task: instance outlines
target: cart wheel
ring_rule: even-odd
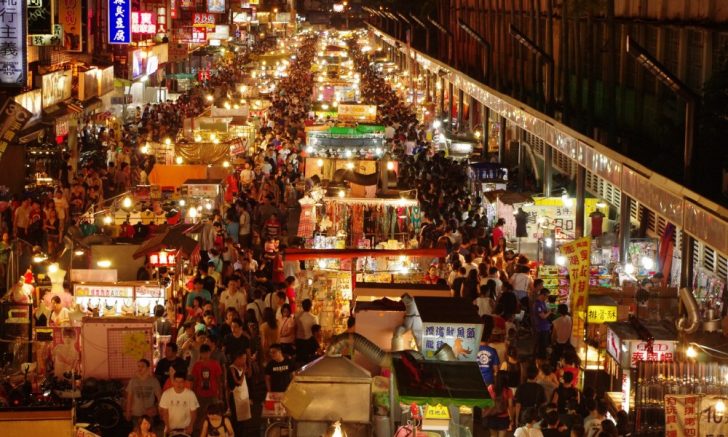
[[[108,430],[116,427],[121,423],[122,415],[119,406],[110,401],[105,401],[98,401],[94,409],[94,418],[96,423],[103,429]]]

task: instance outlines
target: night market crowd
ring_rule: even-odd
[[[531,261],[524,255],[508,249],[502,219],[488,224],[482,199],[469,191],[468,161],[451,159],[427,140],[427,126],[420,124],[411,108],[407,106],[382,76],[370,66],[370,57],[360,52],[355,44],[350,44],[350,51],[362,79],[361,90],[365,102],[377,105],[379,122],[386,126],[387,145],[399,162],[398,182],[402,188],[416,187],[423,217],[418,237],[419,248],[442,247],[447,249],[448,257],[431,262],[424,279],[426,283],[449,285],[454,298],[472,302],[483,319],[485,327],[477,356],[482,375],[495,406],[473,412],[482,427],[477,430],[499,436],[514,435],[518,437],[535,436],[612,437],[629,435],[629,424],[625,411],[617,412],[616,419],[609,416],[606,402],[598,397],[593,387],[578,390],[581,360],[571,343],[572,321],[567,304],[558,304],[541,279],[534,279]],[[505,357],[500,357],[489,341],[505,337]],[[524,350],[525,337],[535,338],[534,350]]]
[[[259,123],[254,142],[255,150],[225,181],[225,207],[203,222],[197,269],[177,295],[155,309],[154,333],[169,340],[156,367],[143,358],[126,389],[125,416],[134,424],[133,437],[149,437],[154,432],[177,430],[201,436],[253,435],[266,393],[285,391],[295,370],[324,353],[321,330],[309,297],[299,295],[296,277],[301,268],[297,261],[285,261],[280,253],[286,248],[302,244],[296,236],[302,187],[312,183],[302,177],[304,128],[315,121],[310,113],[313,83],[311,66],[316,50],[316,37],[305,37],[271,100],[272,105]],[[479,198],[469,193],[466,164],[446,157],[426,139],[427,129],[387,83],[369,65],[368,57],[350,44],[351,54],[361,78],[362,99],[378,106],[378,121],[385,126],[388,147],[399,162],[399,183],[406,188],[416,187],[423,219],[417,239],[420,247],[445,247],[449,255],[430,264],[424,281],[449,285],[454,299],[473,301],[486,326],[477,357],[481,373],[496,406],[475,413],[477,421],[494,436],[623,436],[626,423],[620,412],[615,423],[607,418],[606,405],[590,387],[579,391],[580,360],[570,343],[572,322],[566,305],[560,304],[553,310],[542,281],[532,278],[529,258],[507,249],[502,220],[488,224]],[[96,141],[105,154],[98,164],[91,160],[76,171],[64,170],[69,190],[58,189],[46,199],[19,199],[3,209],[0,263],[11,234],[56,253],[69,227],[81,227],[71,219],[90,207],[145,182],[155,160],[141,152],[142,143],[176,135],[184,117],[198,114],[212,89],[216,95],[238,92],[228,86],[238,81],[247,56],[236,56],[220,64],[207,82],[182,95],[177,101],[147,106],[136,111],[135,121],[118,132],[85,124],[80,136],[85,148],[93,149]],[[138,280],[168,279],[170,271],[147,264],[138,271]],[[498,335],[506,340],[506,355],[501,358],[489,342]],[[533,351],[523,351],[522,340],[530,336],[536,339]],[[58,320],[62,305],[54,305],[51,321]],[[349,331],[355,330],[355,319],[349,318]]]

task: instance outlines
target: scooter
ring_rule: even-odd
[[[87,378],[82,384],[81,390],[72,390],[55,391],[59,398],[75,400],[77,422],[86,423],[91,424],[90,428],[99,428],[101,431],[113,429],[123,422],[123,411],[121,406],[122,398],[122,387],[117,381],[100,381],[94,378]]]

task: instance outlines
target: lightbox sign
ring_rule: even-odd
[[[25,13],[26,1],[5,1],[0,18],[0,85],[5,86],[19,86],[25,84],[26,80],[26,73],[25,62],[26,58]]]
[[[459,361],[474,361],[476,360],[482,333],[482,325],[468,324],[428,323],[423,321],[423,335],[421,344],[422,352],[426,359],[434,359],[435,354],[444,344],[448,344],[453,350],[456,357]]]
[[[195,13],[193,16],[193,27],[198,28],[204,28],[215,29],[215,15],[208,13]]]
[[[131,0],[109,0],[109,44],[129,44],[131,41]]]
[[[132,12],[132,33],[139,34],[157,34],[156,16],[149,12]]]
[[[631,367],[636,367],[639,361],[646,361],[669,362],[674,360],[675,356],[675,341],[654,341],[650,347],[647,342],[639,341],[631,341],[629,350]]]
[[[33,35],[41,35],[53,33],[53,2],[50,0],[27,0],[28,14],[27,18],[28,28],[28,34]]]

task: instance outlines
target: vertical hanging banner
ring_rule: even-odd
[[[0,159],[10,143],[12,143],[17,135],[33,114],[18,103],[11,99],[7,99],[1,108],[0,117]],[[23,3],[18,1],[18,4]]]
[[[566,257],[570,280],[570,303],[571,311],[574,316],[573,324],[572,337],[577,346],[583,341],[584,333],[584,326],[586,315],[590,274],[591,237],[584,237],[562,245],[559,250],[562,255]]]
[[[83,49],[81,33],[82,24],[81,11],[81,0],[59,0],[59,24],[63,25],[64,35],[64,48],[69,51],[79,52]]]
[[[25,0],[11,2],[6,0],[0,16],[0,85],[5,86],[21,86],[25,84],[26,80],[26,53],[25,12]]]
[[[700,397],[695,395],[665,395],[665,437],[685,437],[689,436],[698,437],[698,418]]]
[[[109,44],[129,44],[131,41],[131,0],[109,0],[109,16],[108,20],[109,24]]]
[[[27,5],[28,9],[27,13],[28,33],[30,35],[38,35],[53,34],[53,1],[49,0],[27,0]]]

